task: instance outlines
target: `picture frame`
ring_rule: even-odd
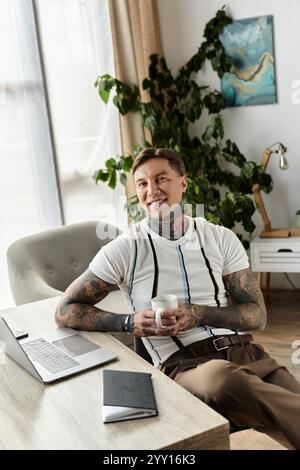
[[[273,15],[266,15],[247,19],[235,20],[223,30],[220,39],[225,49],[226,54],[232,58],[232,66],[230,72],[226,73],[221,80],[221,90],[225,101],[226,107],[272,104],[277,102],[274,52],[273,37]]]

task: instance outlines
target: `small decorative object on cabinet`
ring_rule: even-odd
[[[295,214],[295,218],[294,225],[291,229],[291,236],[296,236],[300,237],[300,209],[298,209]]]
[[[296,228],[299,228],[300,230],[300,209],[298,210],[297,211],[295,215],[295,224]]]

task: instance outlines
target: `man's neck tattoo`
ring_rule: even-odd
[[[180,214],[178,210],[175,211],[171,210],[167,217],[162,217],[162,214],[160,213],[158,218],[150,217],[148,219],[148,224],[153,231],[159,235],[170,240],[176,240],[182,237],[186,233],[188,226],[188,219],[182,214],[181,207],[180,210]]]

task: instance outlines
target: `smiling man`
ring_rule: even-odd
[[[266,312],[262,294],[249,268],[248,259],[243,247],[233,232],[224,227],[211,224],[201,217],[193,218],[184,215],[181,206],[182,197],[187,188],[187,183],[183,161],[175,152],[165,149],[148,148],[142,151],[134,161],[133,172],[138,198],[147,215],[140,223],[131,225],[126,233],[104,246],[91,262],[88,270],[70,285],[63,296],[56,312],[56,321],[61,325],[80,329],[102,331],[131,331],[135,337],[141,337],[154,365],[229,419],[234,427],[253,427],[261,430],[278,432],[290,448],[300,449],[300,385],[285,368],[281,366],[264,351],[262,347],[252,342],[253,337],[247,332],[265,328]],[[131,315],[120,315],[99,310],[95,305],[109,293],[115,285],[119,286],[131,308]],[[164,328],[157,328],[151,302],[153,296],[175,294],[180,303],[174,319],[174,311],[163,311],[161,316]]]
[[[157,158],[153,158],[153,148],[143,150],[136,159],[133,166],[133,170],[138,198],[141,205],[147,214],[149,226],[157,233],[169,239],[179,239],[185,232],[188,225],[188,219],[184,217],[181,205],[182,197],[187,188],[187,182],[183,162],[179,156],[173,152],[163,149],[159,149],[155,152]]]

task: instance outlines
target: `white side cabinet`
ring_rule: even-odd
[[[295,272],[300,273],[300,237],[278,238],[262,238],[256,237],[250,244],[250,258],[252,271],[261,273],[262,272],[282,272],[291,273]]]

